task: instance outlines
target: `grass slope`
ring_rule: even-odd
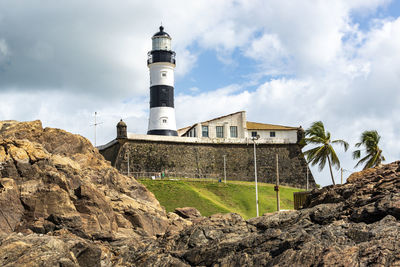
[[[254,183],[250,182],[228,181],[227,184],[207,181],[177,180],[152,180],[144,179],[139,181],[155,194],[161,205],[165,207],[167,211],[174,211],[175,208],[189,206],[197,208],[203,216],[208,216],[212,214],[221,213],[234,212],[239,214],[246,219],[256,216],[255,193],[255,188]],[[276,194],[274,190],[274,186],[270,184],[258,183],[259,207],[260,216],[264,213],[276,211]],[[281,209],[293,209],[293,192],[302,191],[299,189],[281,186],[280,189]]]

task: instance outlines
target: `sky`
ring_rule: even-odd
[[[12,120],[27,121],[40,119],[45,127],[61,128],[86,137],[94,143],[94,113],[97,112],[97,145],[105,144],[116,137],[116,124],[121,118],[127,123],[129,132],[146,133],[149,113],[149,75],[146,63],[147,52],[151,50],[151,36],[157,31],[161,22],[172,38],[172,44],[177,56],[177,65],[175,73],[175,107],[178,128],[241,110],[247,110],[247,120],[252,121],[308,128],[315,121],[322,121],[334,139],[345,139],[351,146],[346,154],[341,147],[336,147],[346,177],[353,172],[356,162],[350,155],[364,130],[377,130],[381,136],[381,147],[387,163],[400,159],[400,0],[305,0],[301,1],[281,0],[202,0],[196,1],[174,0],[169,1],[81,0],[0,0],[0,120]],[[317,183],[324,186],[331,184],[328,168],[321,172],[315,166],[312,170]],[[334,170],[335,180],[340,183],[340,171]]]

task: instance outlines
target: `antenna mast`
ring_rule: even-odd
[[[90,125],[93,126],[94,126],[94,145],[96,148],[97,144],[97,136],[96,136],[97,134],[96,129],[98,124],[99,125],[103,123],[104,122],[101,122],[97,123],[97,112],[95,112],[94,117],[94,124]]]

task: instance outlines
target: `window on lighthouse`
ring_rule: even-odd
[[[163,37],[155,37],[154,39],[153,37],[152,49],[155,50],[171,50],[171,40],[169,38]]]

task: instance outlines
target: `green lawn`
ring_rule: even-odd
[[[212,214],[219,213],[236,212],[246,219],[256,216],[255,193],[255,187],[253,182],[229,181],[226,183],[228,184],[208,181],[178,180],[155,180],[143,179],[139,181],[155,194],[161,205],[165,207],[167,211],[174,211],[175,208],[189,206],[197,208],[203,216],[208,216]],[[258,183],[259,207],[260,216],[264,213],[276,211],[276,194],[274,190],[274,185],[262,183]],[[299,189],[282,186],[280,188],[281,209],[293,209],[293,192],[303,191]]]

